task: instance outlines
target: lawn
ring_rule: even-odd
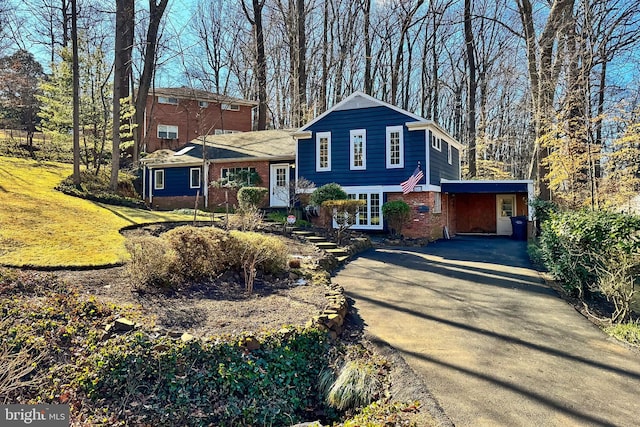
[[[63,194],[53,189],[61,180],[72,173],[72,166],[68,164],[38,161],[0,156],[0,236],[0,265],[48,267],[82,267],[101,266],[124,262],[129,257],[124,245],[124,238],[119,232],[123,227],[139,224],[170,221],[192,221],[194,216],[169,212],[148,211],[117,206],[103,205]]]

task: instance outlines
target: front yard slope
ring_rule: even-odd
[[[0,156],[0,265],[22,267],[27,266],[43,268],[70,267],[95,267],[121,263],[129,257],[124,245],[124,238],[119,232],[124,226],[165,221],[188,221],[192,216],[147,211],[128,208],[102,205],[64,194],[55,190],[55,186],[72,173],[72,166],[68,164],[38,161]]]

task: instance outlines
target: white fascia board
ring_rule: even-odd
[[[355,98],[360,97],[373,104],[380,106],[384,106],[408,116],[418,121],[424,121],[425,119],[415,114],[390,104],[377,99],[360,91],[356,91],[311,121],[299,129],[294,135],[297,133],[306,131],[306,129],[331,113],[340,110]]]
[[[442,178],[440,182],[449,183],[487,183],[491,184],[496,183],[510,183],[525,184],[529,184],[533,185],[533,180],[451,180]]]
[[[422,119],[421,121],[414,122],[410,122],[404,123],[409,131],[420,130],[431,130],[435,132],[440,137],[444,137],[447,143],[450,143],[459,150],[461,150],[465,147],[439,125],[435,121]]]

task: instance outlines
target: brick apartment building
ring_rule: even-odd
[[[258,103],[254,101],[239,99],[200,90],[184,87],[178,88],[157,88],[150,93],[147,98],[143,127],[143,151],[150,153],[160,149],[176,149],[201,136],[225,134],[239,132],[247,132],[252,130],[253,109]]]

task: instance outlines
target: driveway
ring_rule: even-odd
[[[448,241],[440,241],[421,248],[380,248],[366,252],[339,271],[332,281],[344,287],[348,295],[354,299],[357,312],[364,322],[366,332],[396,348],[415,372],[420,376],[453,423],[458,426],[570,426],[603,425],[632,426],[640,424],[640,352],[628,348],[607,336],[549,289],[529,264],[525,242],[497,238],[458,237]]]

